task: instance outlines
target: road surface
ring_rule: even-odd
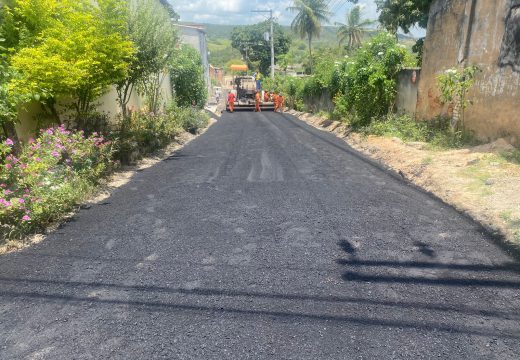
[[[471,359],[520,359],[520,267],[473,221],[374,165],[333,136],[310,127],[291,116],[264,112],[226,114],[206,133],[160,164],[140,172],[106,201],[81,211],[73,220],[32,248],[0,257],[0,359]]]

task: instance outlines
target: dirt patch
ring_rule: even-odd
[[[502,138],[489,144],[455,150],[431,150],[425,142],[404,142],[400,139],[371,136],[366,137],[356,133],[350,133],[343,125],[322,127],[320,121],[309,115],[304,116],[297,112],[289,112],[317,128],[334,133],[345,140],[352,147],[389,167],[406,179],[437,196],[447,203],[464,212],[493,232],[503,235],[512,244],[520,247],[520,165],[506,160],[505,154],[515,151],[514,147]]]
[[[93,205],[104,201],[109,198],[114,190],[128,183],[137,172],[151,167],[162,161],[205,132],[211,126],[217,121],[213,118],[211,118],[207,127],[199,132],[195,135],[187,132],[181,134],[165,148],[148,157],[139,160],[135,165],[127,166],[123,166],[106,178],[102,180],[96,189],[95,193],[81,204],[78,204],[76,210],[69,213],[57,222],[52,224],[41,234],[34,234],[29,236],[22,240],[16,240],[8,241],[0,246],[0,254],[3,254],[19,250],[35,244],[39,243],[45,239],[47,235],[57,230],[65,222],[71,218],[82,208],[87,208]]]

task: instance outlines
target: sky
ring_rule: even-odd
[[[252,24],[265,20],[265,15],[251,13],[251,10],[256,10],[273,9],[276,18],[278,22],[284,25],[290,25],[293,18],[294,14],[286,10],[292,4],[292,0],[280,0],[276,1],[270,0],[170,0],[174,7],[181,17],[181,21],[201,23],[223,24],[230,25]],[[331,22],[332,26],[335,22],[345,22],[345,16],[347,11],[354,5],[350,2],[346,0],[324,0],[330,3],[329,7],[333,14]],[[363,17],[376,20],[378,17],[376,5],[374,0],[358,0],[363,9]],[[424,36],[424,30],[420,29],[413,29],[412,34],[418,37]]]

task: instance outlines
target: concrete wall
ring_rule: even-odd
[[[425,43],[423,63],[418,93],[417,116],[427,119],[440,115],[447,115],[447,106],[441,103],[436,77],[446,69],[466,65],[477,65],[484,71],[478,75],[475,85],[467,96],[475,103],[465,110],[465,126],[473,131],[482,139],[494,139],[500,137],[509,137],[512,142],[520,145],[520,124],[518,112],[520,105],[520,67],[514,70],[514,47],[520,48],[520,35],[513,23],[520,20],[520,0],[435,0],[432,4]],[[508,30],[506,33],[506,24],[509,20]]]
[[[418,85],[420,78],[420,68],[415,68],[413,69],[404,69],[398,74],[397,83],[397,87],[396,108],[398,113],[405,113],[415,115],[418,95]]]

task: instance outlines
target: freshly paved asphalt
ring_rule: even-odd
[[[520,359],[520,268],[513,258],[507,255],[474,223],[438,201],[371,164],[333,136],[310,127],[289,115],[270,113],[237,113],[224,115],[209,131],[155,167],[142,171],[105,202],[81,211],[75,218],[42,243],[24,251],[0,257],[0,359],[433,359]]]

